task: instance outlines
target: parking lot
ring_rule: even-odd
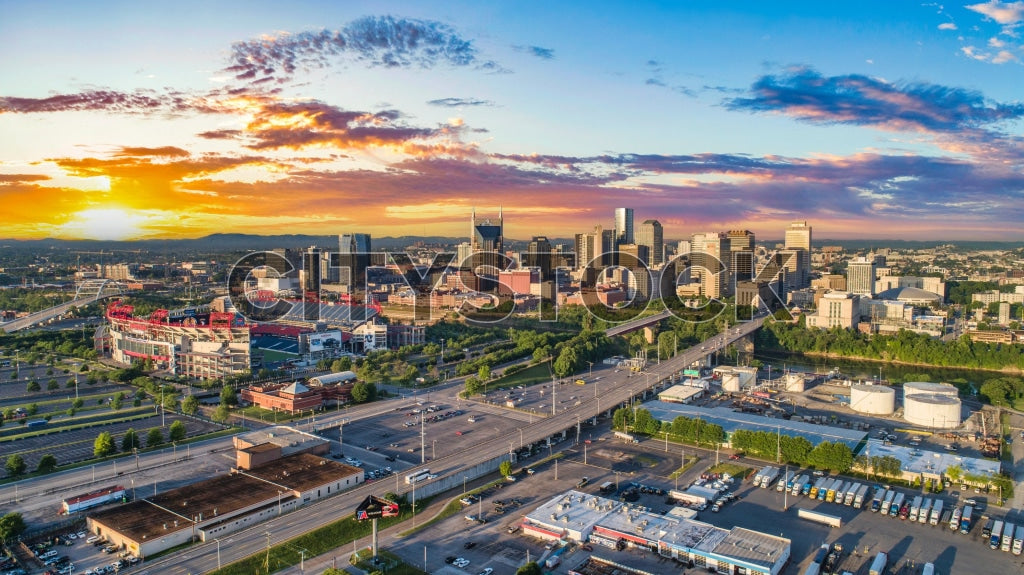
[[[73,573],[83,575],[103,575],[109,573],[115,573],[132,565],[138,564],[140,560],[105,544],[103,540],[84,531],[80,530],[76,532],[69,531],[47,540],[30,542],[29,546],[36,554],[35,567],[55,573]]]
[[[868,504],[863,510],[787,494],[771,489],[756,488],[749,482],[736,481],[728,487],[737,496],[714,513],[709,509],[699,512],[697,519],[724,528],[738,526],[785,537],[792,541],[792,558],[784,573],[803,573],[820,544],[839,542],[845,547],[841,567],[858,575],[866,575],[871,558],[881,550],[889,554],[890,565],[908,574],[917,573],[925,562],[932,562],[942,574],[1019,573],[1024,565],[1021,557],[991,549],[982,541],[981,524],[989,515],[984,494],[962,493],[957,489],[940,495],[948,509],[969,496],[976,498],[982,511],[969,535],[962,535],[944,525],[919,524],[870,512]],[[517,533],[510,534],[507,529],[536,507],[564,490],[573,489],[584,475],[590,480],[581,491],[600,495],[599,486],[605,481],[618,482],[618,492],[605,497],[619,498],[631,483],[670,490],[678,483],[667,476],[679,467],[680,456],[670,444],[668,453],[654,442],[637,445],[623,443],[607,438],[588,445],[585,464],[582,444],[574,447],[568,440],[554,449],[565,449],[555,478],[555,462],[547,462],[537,467],[534,475],[519,474],[519,481],[486,491],[481,499],[466,506],[464,512],[413,536],[388,541],[386,545],[414,565],[423,565],[425,547],[428,572],[451,575],[474,575],[490,566],[495,575],[511,575],[529,557],[536,560],[546,553],[544,542]],[[577,546],[562,556],[563,561],[553,572],[563,574],[592,554],[654,573],[666,571],[666,559],[644,549],[613,550],[596,546],[589,552]],[[666,512],[672,505],[666,497],[636,489],[637,503],[656,513]],[[680,490],[697,479],[715,460],[715,453],[700,452],[701,461],[678,478]],[[799,507],[842,517],[842,526],[836,529],[797,517]],[[495,500],[507,501],[518,498],[520,505],[502,506],[500,514],[496,512]],[[445,558],[469,560],[463,568],[445,562]],[[464,515],[481,516],[488,522],[482,524],[468,521]],[[908,497],[916,494],[908,489],[901,489]]]

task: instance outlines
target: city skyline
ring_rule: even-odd
[[[464,236],[469,215],[503,213],[507,238],[562,237],[615,226],[614,209],[629,206],[636,222],[658,220],[666,238],[745,228],[761,237],[780,238],[792,221],[812,221],[816,237],[841,239],[1022,240],[1024,215],[1024,106],[1017,88],[1024,58],[1024,2],[991,1],[958,4],[825,6],[814,3],[732,6],[700,1],[676,7],[566,4],[554,6],[299,2],[285,10],[274,4],[181,3],[173,10],[121,2],[25,4],[0,0],[2,45],[9,56],[0,65],[0,219],[4,238],[128,239],[201,237],[214,233]]]

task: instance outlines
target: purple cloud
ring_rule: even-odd
[[[463,38],[450,26],[436,21],[381,16],[358,18],[339,31],[321,30],[287,34],[274,38],[243,41],[233,44],[228,69],[238,80],[267,81],[273,79],[282,81],[291,76],[300,68],[327,68],[338,58],[347,57],[371,66],[390,67],[414,67],[429,68],[442,63],[457,67],[474,66],[488,71],[500,68],[495,62],[481,60],[477,49],[472,42]]]
[[[766,74],[751,86],[750,96],[727,99],[724,104],[730,110],[758,112],[779,112],[810,123],[866,125],[905,131],[945,132],[983,126],[1024,117],[1024,103],[1002,104],[985,99],[979,92],[927,83],[896,84],[863,75],[847,75],[826,77],[809,68],[799,68],[778,76]]]

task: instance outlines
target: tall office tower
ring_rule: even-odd
[[[858,257],[849,262],[847,273],[847,288],[849,292],[862,295],[875,295],[876,268],[876,264],[873,258]]]
[[[303,254],[303,262],[301,287],[304,293],[314,293],[318,296],[321,280],[321,253],[318,247],[309,247]]]
[[[596,255],[600,257],[600,263],[602,267],[612,266],[617,263],[615,232],[614,230],[607,230],[598,224],[595,228],[595,250],[599,249]]]
[[[457,267],[462,265],[462,262],[468,262],[472,254],[472,245],[468,242],[461,242],[457,247],[455,266]]]
[[[755,260],[754,256],[755,240],[755,234],[748,230],[732,230],[727,233],[730,253],[729,260],[723,263],[731,267],[731,271],[736,282],[743,281],[751,281],[755,275]]]
[[[524,267],[534,267],[540,269],[542,280],[551,279],[554,267],[552,253],[552,247],[548,239],[543,236],[534,236],[528,246],[526,252],[520,256],[521,262]]]
[[[727,294],[731,286],[728,264],[729,248],[729,240],[727,234],[716,232],[694,234],[691,238],[691,252],[690,257],[691,273],[699,276],[702,295],[709,298],[718,298]]]
[[[634,243],[634,212],[632,208],[616,208],[614,212],[615,223],[614,230],[614,243],[619,244],[630,244]]]
[[[799,288],[804,288],[810,286],[812,227],[808,225],[806,221],[799,221],[791,223],[785,232],[785,248],[792,250],[804,250],[798,256],[801,261],[798,267],[803,271],[797,272],[801,275],[794,279],[794,285],[798,285]]]
[[[664,263],[664,252],[663,229],[661,223],[653,219],[648,219],[641,223],[635,235],[637,244],[647,247],[648,255],[649,259],[644,261],[652,267],[658,266]]]
[[[691,242],[687,240],[680,240],[677,245],[677,256],[688,256],[691,250]]]
[[[344,268],[339,271],[338,282],[349,286],[350,292],[353,287],[358,288],[365,286],[365,280],[366,268],[370,265],[371,239],[370,234],[355,233],[339,235],[339,267]]]
[[[470,241],[472,253],[469,264],[469,270],[478,270],[477,274],[464,275],[464,278],[477,277],[480,281],[471,281],[477,285],[465,285],[478,291],[489,291],[497,285],[495,281],[499,270],[504,268],[502,255],[503,251],[503,218],[501,208],[499,208],[498,218],[496,223],[488,219],[478,222],[474,207],[471,218],[471,232]]]
[[[580,233],[575,235],[575,249],[576,269],[580,269],[589,267],[593,267],[595,255],[595,236],[591,233]]]

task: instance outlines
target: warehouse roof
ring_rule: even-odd
[[[768,417],[747,413],[735,412],[728,408],[707,408],[690,405],[657,401],[644,402],[643,406],[659,421],[670,422],[679,416],[697,418],[722,426],[727,435],[738,429],[761,431],[778,432],[785,435],[805,437],[815,445],[824,441],[841,442],[853,449],[866,437],[867,433],[862,431]]]

